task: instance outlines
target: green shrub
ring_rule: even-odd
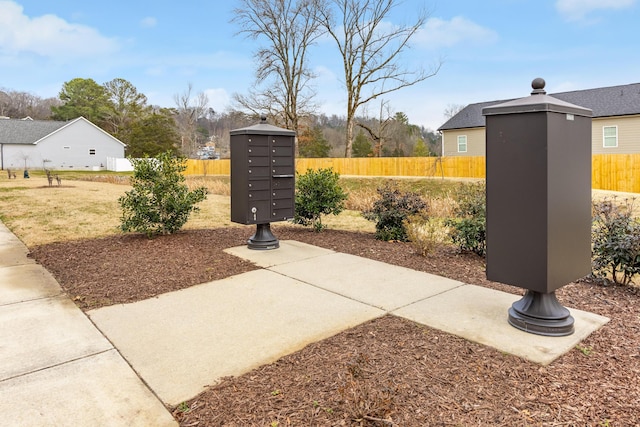
[[[401,192],[395,184],[388,183],[383,187],[377,189],[379,198],[373,204],[372,208],[363,212],[363,216],[368,220],[376,222],[376,239],[388,241],[391,240],[404,241],[408,241],[407,231],[405,227],[405,221],[410,217],[414,215],[426,215],[427,204],[418,193],[410,192]]]
[[[186,159],[181,157],[175,157],[169,152],[165,152],[154,158],[130,159],[134,167],[134,171],[131,183],[133,188],[118,200],[122,209],[121,224],[121,231],[126,232],[133,231],[143,233],[150,237],[157,234],[171,234],[179,230],[187,221],[191,213],[199,209],[194,205],[206,199],[207,190],[203,187],[190,191],[184,182],[186,178],[181,174],[186,168]]]
[[[605,200],[593,203],[592,252],[592,272],[593,276],[605,282],[609,280],[619,284],[628,284],[636,274],[640,273],[640,222],[632,216],[633,208],[633,201],[628,199],[617,205],[614,200],[605,199]]]
[[[315,231],[322,231],[325,227],[322,223],[322,215],[337,215],[344,210],[344,203],[348,196],[339,185],[339,174],[330,169],[309,170],[304,174],[298,175],[296,180],[295,211],[293,222],[307,226],[312,225]]]
[[[453,195],[457,204],[454,210],[455,218],[451,218],[445,221],[445,225],[450,227],[450,235],[453,243],[457,245],[461,251],[470,251],[484,257],[486,253],[486,185],[483,183],[463,184],[457,188]]]

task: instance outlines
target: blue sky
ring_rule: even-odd
[[[429,11],[429,18],[403,58],[409,67],[430,66],[442,59],[442,67],[437,75],[417,85],[383,98],[394,112],[404,112],[412,123],[435,129],[445,122],[444,111],[449,105],[528,96],[532,79],[539,76],[546,80],[548,93],[640,82],[640,0],[399,0],[389,24],[408,23],[422,9]],[[150,103],[167,107],[174,106],[173,96],[186,90],[191,82],[194,92],[207,92],[211,107],[220,112],[226,109],[234,92],[246,94],[253,82],[253,53],[260,43],[236,34],[239,28],[230,22],[236,1],[112,0],[108,2],[69,0],[0,0],[0,88],[29,92],[44,97],[57,96],[63,83],[76,77],[91,78],[100,84],[116,78],[127,79],[149,98]],[[321,113],[345,115],[345,100],[340,57],[328,37],[311,50],[311,66],[318,76],[315,82]],[[368,107],[375,116],[380,104]]]

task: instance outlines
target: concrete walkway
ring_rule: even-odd
[[[470,285],[437,276],[292,241],[280,241],[280,249],[269,251],[250,250],[245,246],[229,249],[229,253],[257,263],[262,269],[176,291],[136,303],[106,307],[88,312],[88,318],[62,293],[58,284],[44,269],[27,258],[25,246],[0,223],[0,407],[11,425],[142,426],[176,425],[163,403],[175,406],[217,383],[221,377],[241,374],[300,349],[306,345],[386,314],[394,314],[545,365],[553,361],[607,322],[608,318],[572,309],[576,332],[568,337],[552,338],[528,334],[507,325],[507,309],[519,296]]]
[[[178,426],[172,416],[159,399],[155,396],[113,346],[96,328],[83,312],[64,294],[55,279],[42,267],[27,257],[28,249],[0,222],[0,410],[3,426]]]

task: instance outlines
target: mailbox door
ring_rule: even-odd
[[[271,158],[272,172],[271,181],[271,221],[281,221],[290,219],[294,217],[295,177],[295,169],[294,138],[290,136],[272,136],[270,150]]]
[[[247,153],[248,199],[246,217],[246,224],[266,223],[270,221],[270,205],[271,201],[270,190],[270,166],[269,137],[265,135],[250,135],[248,139],[247,148]]]

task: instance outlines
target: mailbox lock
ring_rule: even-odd
[[[257,209],[256,207],[252,207],[251,210],[251,211],[253,215],[253,220],[256,221],[256,217]]]

